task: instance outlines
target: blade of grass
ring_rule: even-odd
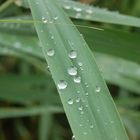
[[[72,24],[63,11],[54,1],[50,0],[45,1],[45,0],[40,1],[36,0],[35,1],[29,0],[30,5],[34,20],[41,21],[42,19],[42,23],[35,23],[36,29],[40,40],[42,44],[42,47],[45,57],[49,64],[51,73],[60,94],[61,100],[62,102],[73,132],[77,140],[94,139],[102,140],[111,139],[117,139],[126,140],[128,139],[118,114],[116,108],[107,88],[106,84],[101,76],[92,54],[83,38],[80,35],[77,29],[73,26],[68,26],[65,24],[46,24],[49,22],[55,22]],[[73,66],[77,68],[79,77],[75,77],[73,83],[73,77],[68,74],[67,70]],[[82,70],[78,67],[79,62],[83,63]],[[76,103],[75,101],[77,97],[80,98],[80,102]],[[83,127],[79,126],[82,125]]]
[[[65,12],[71,17],[73,18],[87,20],[101,22],[109,23],[113,24],[126,25],[131,26],[140,27],[140,19],[135,17],[125,15],[121,14],[117,11],[110,11],[104,8],[94,7],[96,6],[91,6],[70,0],[58,0],[54,2],[60,5],[60,6],[64,8]],[[26,8],[29,7],[27,3],[27,0],[18,0],[20,1],[18,5],[26,7]]]

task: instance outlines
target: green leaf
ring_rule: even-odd
[[[128,139],[117,112],[116,108],[107,88],[106,84],[101,76],[92,54],[83,38],[80,35],[80,34],[64,13],[62,9],[52,0],[47,0],[37,1],[29,0],[30,7],[35,21],[42,21],[42,23],[35,23],[36,28],[39,38],[41,42],[44,55],[49,64],[51,73],[60,94],[61,100],[63,104],[65,112],[67,116],[71,126],[73,132],[77,140],[94,139],[102,140],[113,139],[117,139],[126,140]],[[72,73],[68,71],[73,67],[77,69],[79,77],[73,75],[73,68]],[[58,22],[64,24],[53,24]],[[78,97],[78,104],[76,102]]]
[[[86,20],[93,21],[109,23],[114,24],[126,25],[131,26],[140,27],[140,19],[135,17],[130,16],[121,14],[117,11],[109,11],[108,9],[96,7],[95,6],[91,6],[70,0],[57,0],[56,3],[63,7],[65,11],[69,16],[73,18]],[[18,5],[23,6],[27,8],[28,7],[27,0],[18,0]]]

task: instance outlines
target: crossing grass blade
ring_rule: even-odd
[[[91,6],[70,0],[57,0],[56,3],[61,6],[70,17],[77,19],[79,19],[93,21],[101,22],[115,24],[131,26],[140,27],[140,19],[136,17],[129,16],[121,14],[117,11],[109,11],[108,9],[96,7],[95,6]],[[28,8],[29,8],[28,1],[26,0],[18,0],[17,6],[22,6]]]
[[[36,0],[29,0],[29,2],[33,17],[35,21],[42,21],[42,23],[35,23],[36,29],[40,40],[42,44],[42,49],[45,57],[49,65],[52,76],[55,83],[57,87],[64,109],[69,121],[70,125],[75,136],[76,140],[94,139],[103,140],[115,139],[128,140],[127,136],[123,126],[121,122],[117,111],[113,101],[110,95],[106,85],[95,62],[93,55],[88,47],[86,43],[78,31],[60,7],[52,0],[44,0],[40,1]],[[70,76],[74,74],[68,71],[73,67],[77,70],[78,76]],[[63,24],[56,24],[61,23]]]

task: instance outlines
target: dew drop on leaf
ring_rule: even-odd
[[[54,56],[55,52],[55,50],[53,49],[48,49],[47,51],[47,55],[50,56]]]
[[[72,76],[77,75],[77,68],[75,67],[70,67],[70,69],[69,67],[67,71],[68,73],[68,74]]]
[[[78,103],[80,102],[80,98],[78,96],[76,99],[77,104]]]
[[[58,89],[61,90],[66,89],[68,85],[66,81],[62,80],[60,80],[57,85]]]
[[[77,12],[81,12],[82,10],[82,9],[78,7],[74,7],[73,9]]]
[[[77,58],[77,52],[75,50],[71,50],[68,55],[69,55],[69,58],[73,59]]]
[[[68,10],[71,9],[71,6],[67,5],[64,5],[64,9]]]
[[[83,109],[83,107],[81,106],[77,108],[79,109],[78,110],[82,111]]]
[[[98,86],[96,86],[96,91],[98,94],[101,90],[102,89]]]
[[[93,10],[92,9],[88,9],[87,8],[86,13],[91,14],[93,13]]]
[[[69,99],[68,102],[69,105],[71,105],[75,102],[71,99]]]
[[[76,83],[80,83],[81,81],[81,77],[79,76],[75,76],[74,79],[75,84]]]

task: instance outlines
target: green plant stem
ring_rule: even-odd
[[[8,7],[15,1],[13,0],[7,0],[5,3],[0,6],[0,13]]]

